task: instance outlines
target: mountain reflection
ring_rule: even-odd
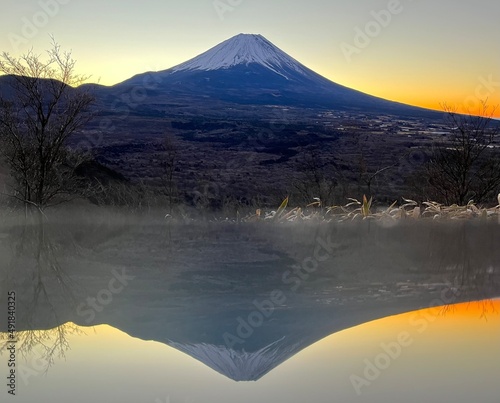
[[[67,336],[84,327],[107,324],[137,338],[161,342],[188,354],[229,378],[238,381],[257,380],[308,346],[329,335],[354,326],[388,316],[434,306],[451,307],[458,302],[484,300],[500,296],[500,252],[496,245],[500,227],[494,223],[444,222],[403,223],[390,227],[372,223],[311,224],[295,225],[209,223],[205,222],[176,224],[148,219],[111,214],[83,220],[73,216],[55,222],[36,216],[22,223],[2,224],[0,232],[10,235],[0,245],[4,264],[1,273],[1,299],[10,289],[17,292],[17,327],[22,348],[28,353],[37,345],[48,364],[68,350]],[[6,319],[3,310],[0,319],[0,331],[6,331]]]
[[[305,397],[315,402],[341,401],[345,403],[368,401],[375,403],[397,402],[401,396],[406,396],[405,402],[442,402],[449,398],[452,402],[461,403],[494,401],[498,395],[497,375],[500,368],[500,351],[497,346],[500,335],[500,300],[456,304],[444,314],[443,307],[430,308],[380,319],[333,334],[310,346],[291,360],[284,363],[260,382],[239,383],[215,373],[188,356],[176,350],[179,346],[175,344],[170,348],[162,343],[152,343],[131,337],[118,329],[105,325],[98,325],[91,330],[70,323],[66,339],[72,346],[65,360],[54,358],[55,364],[44,377],[37,376],[47,367],[47,361],[36,350],[19,362],[23,387],[20,401],[65,401],[64,396],[72,395],[75,403],[94,401],[149,402],[214,402],[229,403],[237,400],[243,403],[259,401],[292,402],[304,401]],[[268,351],[248,353],[241,351],[230,354],[228,349],[207,345],[197,345],[196,358],[203,352],[203,363],[208,360],[219,365],[218,372],[240,375],[229,371],[263,366],[260,360],[266,357],[273,361]],[[59,337],[55,332],[46,332],[50,344]],[[395,347],[394,341],[406,334],[405,343]],[[482,318],[486,306],[489,320]],[[92,384],[93,388],[81,388],[82,384]]]

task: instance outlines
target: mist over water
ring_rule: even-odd
[[[168,220],[160,212],[138,215],[114,211],[65,211],[43,217],[5,217],[0,225],[0,289],[1,301],[6,301],[8,292],[15,290],[17,297],[17,331],[23,332],[23,345],[28,351],[44,340],[43,332],[54,328],[59,337],[55,343],[44,347],[46,353],[66,349],[65,338],[83,328],[104,324],[139,339],[155,341],[185,353],[232,381],[261,381],[302,351],[325,337],[374,320],[436,306],[447,307],[462,302],[486,300],[500,296],[500,251],[498,247],[499,225],[495,222],[464,220],[451,221],[411,220],[387,223],[371,221],[333,223],[321,222],[281,223],[265,221],[250,223]],[[0,332],[7,332],[6,309],[0,315]]]

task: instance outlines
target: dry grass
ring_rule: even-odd
[[[279,222],[292,222],[306,220],[329,221],[335,221],[339,222],[351,220],[389,220],[394,221],[406,219],[415,220],[429,219],[434,220],[454,220],[475,219],[490,220],[495,219],[500,222],[500,194],[498,194],[498,206],[490,208],[478,207],[472,200],[465,206],[452,205],[448,206],[433,201],[425,202],[420,205],[415,200],[403,199],[402,203],[395,202],[387,208],[374,211],[372,206],[373,198],[368,199],[365,195],[361,201],[349,197],[347,205],[323,207],[319,198],[304,208],[298,207],[287,209],[289,202],[288,196],[276,211],[263,212],[259,209],[253,214],[244,217],[241,221],[248,222],[264,220],[271,220]]]

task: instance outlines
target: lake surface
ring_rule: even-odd
[[[110,214],[103,216],[70,216],[45,222],[6,219],[0,225],[1,283],[0,338],[4,340],[0,357],[1,395],[19,402],[48,401],[101,402],[333,402],[500,402],[500,256],[498,223],[474,222],[439,222],[282,224],[268,223],[245,224],[198,222],[173,223],[158,219]],[[15,397],[9,395],[9,338],[15,334]],[[9,333],[9,297],[15,293],[15,333]]]

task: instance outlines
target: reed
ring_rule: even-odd
[[[475,219],[484,220],[500,220],[500,193],[495,207],[488,208],[477,205],[471,200],[466,206],[453,205],[449,206],[432,201],[424,202],[420,204],[413,200],[403,198],[401,202],[395,201],[390,207],[373,209],[373,196],[369,200],[365,194],[361,201],[353,198],[348,198],[346,204],[323,207],[321,200],[317,199],[305,207],[290,207],[289,197],[285,198],[278,209],[262,213],[263,209],[258,209],[255,214],[250,214],[240,220],[244,222],[272,220],[276,222],[292,222],[305,220],[328,221],[326,222],[336,221],[340,222],[351,220],[389,220],[393,221],[404,220],[471,220]]]

